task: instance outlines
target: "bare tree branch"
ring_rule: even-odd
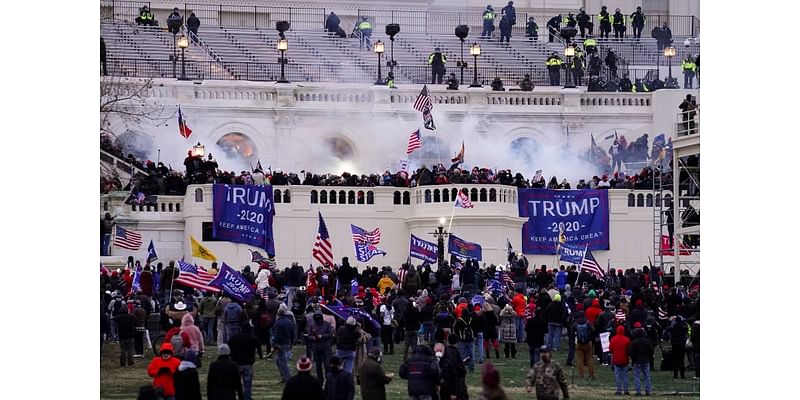
[[[149,92],[153,85],[152,77],[146,80],[133,78],[115,77],[108,77],[101,80],[100,87],[100,134],[114,137],[133,127],[139,126],[144,122],[157,125],[163,124],[172,117],[171,113],[165,112],[164,106],[151,101]],[[112,123],[117,121],[121,122],[124,128],[123,132],[115,132],[112,128]]]

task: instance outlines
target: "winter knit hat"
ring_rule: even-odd
[[[311,370],[312,366],[312,361],[308,357],[302,356],[298,361],[296,365],[298,371],[301,372],[307,372]]]
[[[230,347],[226,344],[222,343],[218,348],[218,355],[222,356],[226,355],[230,355],[231,349],[230,351]]]

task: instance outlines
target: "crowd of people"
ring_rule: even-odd
[[[442,163],[428,167],[423,165],[414,171],[400,171],[393,173],[387,169],[383,174],[357,174],[345,172],[341,174],[318,174],[303,170],[299,174],[278,169],[263,171],[260,167],[239,172],[221,170],[210,152],[206,157],[196,156],[189,153],[184,162],[185,173],[173,170],[161,162],[157,164],[149,160],[138,162],[130,153],[125,159],[147,172],[147,175],[137,172],[129,182],[123,182],[115,175],[101,176],[101,194],[119,190],[148,195],[184,195],[187,185],[209,183],[283,186],[288,185],[376,187],[382,186],[403,187],[455,184],[498,184],[526,188],[569,189],[652,189],[654,174],[661,173],[650,165],[644,167],[638,173],[628,174],[622,170],[622,162],[617,162],[612,170],[606,165],[606,170],[615,172],[595,175],[590,179],[581,179],[574,185],[553,175],[548,181],[544,176],[525,178],[520,172],[514,173],[509,169],[496,170],[489,168],[476,166],[469,170],[459,168],[459,163],[446,168]],[[670,174],[663,174],[662,180],[670,182]]]
[[[409,398],[467,399],[466,377],[482,365],[483,393],[497,399],[506,398],[490,358],[517,358],[522,342],[528,345],[528,389],[541,399],[557,399],[560,392],[569,397],[562,366],[555,359],[578,368],[579,379],[594,379],[596,366],[607,365],[614,369],[616,394],[629,394],[628,369],[633,368],[635,394],[652,395],[651,372],[657,367],[654,349],[663,346],[660,370],[672,370],[674,378],[686,378],[686,361],[699,379],[699,281],[687,277],[676,286],[667,281],[658,268],[608,270],[602,277],[562,265],[557,269],[530,269],[527,260],[510,252],[507,265],[480,265],[474,260],[443,262],[434,270],[430,264],[368,267],[359,272],[344,257],[340,265],[322,266],[306,271],[296,263],[282,270],[262,263],[256,272],[246,266],[242,273],[257,295],[242,302],[226,294],[208,293],[173,281],[180,274],[174,263],[141,266],[130,257],[124,271],[101,271],[101,352],[106,340],[120,345],[120,367],[133,366],[136,358],[144,358],[150,315],[157,315],[165,335],[158,354],[146,367],[154,382],[143,389],[140,398],[154,398],[155,391],[181,400],[201,391],[197,374],[207,346],[216,346],[218,358],[210,364],[207,381],[208,398],[251,398],[254,373],[280,375],[284,398],[353,399],[357,383],[364,399],[385,398],[385,386],[394,378],[381,367],[382,356],[396,354],[403,359],[397,375],[406,380]],[[295,356],[297,374],[292,377],[289,366]],[[257,363],[256,355],[267,363]],[[208,272],[216,273],[215,263]],[[136,269],[139,279],[131,277]]]

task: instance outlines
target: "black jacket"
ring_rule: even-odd
[[[253,365],[255,361],[255,353],[258,346],[258,341],[254,336],[249,333],[246,333],[242,331],[230,339],[228,343],[231,351],[231,359],[239,365]]]
[[[198,29],[200,25],[200,19],[193,15],[190,15],[186,22],[187,28],[192,31],[194,31]]]
[[[419,310],[413,305],[409,305],[406,309],[404,315],[405,327],[407,331],[415,331],[419,330],[421,323],[421,314]]]
[[[353,375],[347,371],[341,370],[335,370],[327,374],[324,391],[325,391],[326,400],[354,400],[355,389]]]
[[[563,323],[566,318],[566,310],[563,302],[559,301],[553,301],[545,307],[544,316],[547,323]]]
[[[297,374],[289,379],[286,384],[281,399],[284,400],[296,400],[300,399],[305,400],[324,400],[325,398],[321,384],[317,379],[308,372],[298,372]]]
[[[183,360],[174,375],[175,399],[178,400],[202,400],[202,396],[201,392],[197,367],[188,367],[188,362]]]
[[[526,337],[526,342],[530,348],[538,348],[545,344],[544,339],[548,331],[548,329],[545,319],[538,315],[536,317],[527,320],[525,327]]]
[[[653,353],[654,349],[650,341],[646,336],[644,330],[640,328],[635,330],[633,334],[634,339],[629,346],[629,354],[633,364],[642,364],[649,363],[650,357]]]
[[[435,357],[432,356],[430,348],[419,346],[417,348],[420,353],[412,355],[408,360],[401,365],[399,371],[400,377],[408,380],[408,392],[409,396],[434,396],[435,388],[439,381],[440,373],[438,363]]]
[[[135,329],[136,323],[135,319],[133,315],[129,313],[123,313],[111,318],[118,323],[118,335],[120,339],[130,339],[134,338],[135,334]]]
[[[345,325],[340,327],[336,332],[337,344],[337,350],[346,351],[356,351],[356,345],[359,338],[360,334],[356,326]]]
[[[359,371],[359,375],[361,394],[362,399],[377,400],[386,400],[386,395],[385,386],[391,382],[391,378],[387,377],[381,365],[371,358],[368,357]]]
[[[219,356],[219,358],[210,365],[209,369],[207,382],[208,400],[235,400],[238,394],[238,399],[243,400],[244,398],[242,383],[237,364],[227,356]]]

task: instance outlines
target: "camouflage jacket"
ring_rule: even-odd
[[[554,400],[559,398],[559,390],[563,391],[564,399],[569,399],[567,383],[563,369],[557,363],[552,361],[546,364],[540,359],[529,372],[527,376],[528,384],[535,388],[536,397],[540,400]]]

